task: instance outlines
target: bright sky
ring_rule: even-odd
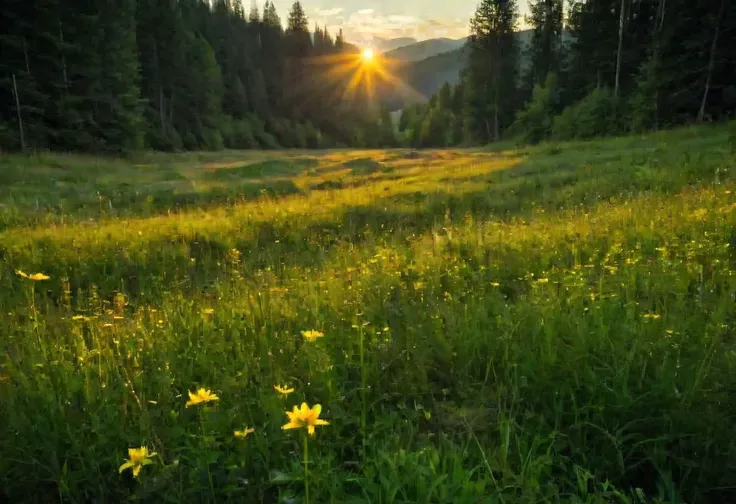
[[[478,4],[478,0],[300,0],[310,21],[310,28],[316,23],[327,26],[333,37],[341,27],[348,41],[361,46],[371,46],[374,37],[385,38],[411,37],[420,40],[441,37],[457,39],[468,35],[469,22]],[[293,0],[273,0],[280,17],[285,24]],[[522,24],[523,14],[528,11],[526,0],[519,0],[519,4],[522,17],[518,24]]]

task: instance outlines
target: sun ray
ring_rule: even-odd
[[[309,63],[322,73],[328,81],[327,85],[338,85],[334,90],[336,99],[339,95],[342,102],[355,100],[356,96],[362,96],[373,102],[386,90],[392,94],[398,93],[405,100],[413,102],[422,102],[427,100],[425,96],[395,74],[400,74],[405,62],[383,57],[370,48],[365,48],[361,50],[332,55],[317,56],[310,59]]]

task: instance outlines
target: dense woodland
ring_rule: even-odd
[[[529,0],[530,13],[525,22],[533,28],[531,43],[522,47],[513,35],[520,23],[517,0],[481,0],[472,22],[468,45],[469,63],[458,86],[445,85],[428,103],[405,108],[400,123],[402,141],[415,146],[441,146],[485,143],[505,138],[514,138],[533,143],[546,139],[564,140],[664,128],[695,121],[711,121],[733,118],[736,112],[736,2],[729,0],[572,0],[567,6],[560,0]]]
[[[521,23],[517,0],[481,0],[469,27],[468,64],[457,87],[446,85],[426,103],[404,108],[396,135],[386,108],[361,73],[358,50],[319,26],[311,30],[300,2],[295,2],[284,24],[270,1],[247,13],[239,0],[5,0],[0,16],[0,144],[1,150],[36,149],[92,151],[127,151],[146,147],[160,150],[347,146],[361,147],[474,145],[511,137],[527,142],[587,137],[667,127],[683,123],[733,117],[736,106],[736,3],[729,0],[574,0],[565,6],[562,0],[530,0],[531,43],[522,45],[514,34]]]
[[[288,147],[379,146],[392,132],[389,116],[372,105],[365,83],[349,86],[359,56],[338,32],[335,37],[318,26],[311,32],[302,6],[296,1],[283,24],[272,2],[246,13],[240,0],[5,0],[0,13],[0,145],[3,149],[46,149],[91,151],[126,150],[148,147],[161,150]]]

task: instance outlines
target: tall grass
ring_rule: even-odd
[[[221,159],[175,156],[116,161],[51,156],[4,159],[0,244],[0,496],[10,502],[166,501],[315,502],[447,502],[718,503],[736,500],[735,394],[736,222],[732,155],[726,130],[710,127],[596,142],[546,145],[519,151],[338,152],[285,154],[225,153]],[[326,424],[305,444],[302,433],[281,430],[293,405],[320,404]],[[136,478],[118,471],[132,446],[157,452]],[[220,400],[187,409],[188,391],[210,387]],[[176,180],[188,205],[174,205],[157,190]],[[257,195],[241,197],[242,183],[263,184]],[[49,274],[50,280],[34,282],[14,272]],[[296,390],[285,398],[272,386],[289,385]],[[310,329],[325,335],[310,342],[301,333]],[[287,193],[268,191],[273,184],[297,188]],[[243,438],[232,434],[247,427],[255,431]]]

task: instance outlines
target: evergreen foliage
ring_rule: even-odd
[[[344,104],[342,92],[352,75],[333,71],[333,65],[345,65],[345,58],[356,57],[340,35],[336,40],[323,28],[316,27],[313,37],[308,31],[308,20],[301,4],[295,1],[284,28],[273,2],[265,2],[262,15],[255,6],[247,13],[240,0],[103,0],[92,2],[77,0],[7,0],[0,15],[0,149],[46,149],[93,151],[128,151],[144,147],[165,150],[198,149],[350,146],[359,138],[361,146],[378,146],[393,140],[393,135],[368,133],[386,130],[379,106],[359,92]]]
[[[470,51],[469,63],[453,95],[452,114],[440,114],[450,110],[441,96],[447,92],[444,88],[428,104],[406,108],[399,123],[403,141],[412,146],[446,146],[448,136],[439,134],[439,130],[451,130],[449,144],[486,143],[506,136],[533,143],[549,139],[589,138],[620,133],[645,131],[695,122],[732,119],[736,114],[736,3],[725,0],[575,0],[564,5],[561,0],[529,0],[530,15],[525,19],[533,31],[529,47],[515,47],[510,33],[516,25],[516,2],[504,0],[482,0],[471,22],[471,33],[466,50]]]

